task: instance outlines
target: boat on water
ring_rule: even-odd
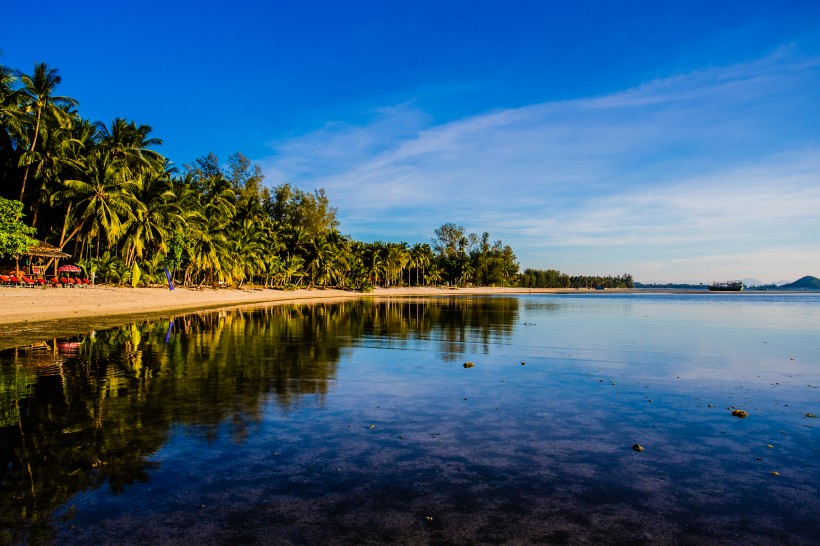
[[[742,281],[726,281],[728,282],[715,283],[708,285],[708,291],[729,291],[731,292],[744,290],[743,289],[744,286]]]

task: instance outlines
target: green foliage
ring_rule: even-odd
[[[32,237],[36,231],[34,229],[26,225],[19,219],[22,217],[23,203],[19,201],[12,201],[0,197],[0,257],[5,256],[18,256],[24,253],[37,242]]]
[[[626,274],[619,276],[570,276],[555,270],[537,270],[528,268],[520,276],[519,283],[520,287],[533,288],[629,288],[635,287],[631,274]]]
[[[308,239],[323,236],[335,231],[339,224],[336,218],[337,210],[329,205],[329,200],[322,188],[311,193],[303,191],[288,184],[283,184],[274,188],[273,195],[266,207],[272,220],[279,225],[301,230]]]
[[[502,241],[498,240],[491,245],[489,234],[485,231],[480,239],[475,233],[466,234],[464,227],[449,222],[435,230],[436,237],[433,241],[433,247],[436,252],[437,264],[446,282],[453,285],[514,286],[517,282],[519,265],[511,247],[503,245]]]

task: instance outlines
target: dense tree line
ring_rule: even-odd
[[[633,288],[634,284],[631,274],[626,274],[619,276],[571,276],[556,270],[539,270],[527,268],[520,276],[519,283],[520,287],[535,288],[624,288]]]
[[[462,227],[444,224],[432,245],[383,242],[364,243],[341,234],[335,210],[323,189],[307,192],[286,183],[266,188],[260,168],[238,152],[223,164],[211,153],[179,169],[156,150],[163,142],[152,134],[151,127],[119,117],[108,123],[87,121],[80,116],[76,99],[57,95],[61,77],[56,69],[38,62],[30,75],[0,66],[0,195],[23,205],[8,204],[4,210],[16,211],[9,225],[15,228],[15,245],[7,244],[5,255],[15,254],[21,238],[32,235],[68,253],[89,274],[94,273],[99,280],[116,283],[146,284],[163,282],[165,267],[181,284],[240,286],[247,282],[271,287],[322,286],[361,289],[376,286],[448,284],[514,285],[519,265],[511,248],[484,235],[465,234]]]

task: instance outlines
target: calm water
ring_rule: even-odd
[[[401,299],[274,307],[187,315],[49,342],[49,349],[0,352],[0,544],[143,544],[431,543],[816,544],[820,535],[820,432],[820,298],[818,294],[606,295]],[[736,407],[749,413],[746,419],[731,416]]]

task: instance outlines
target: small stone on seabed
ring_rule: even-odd
[[[475,366],[475,363],[471,362],[465,362],[463,365],[464,368],[471,368]]]
[[[812,418],[817,418],[817,415],[816,415],[812,413],[807,413],[806,412],[805,417]]]
[[[639,444],[634,444],[632,447],[633,450],[639,452],[644,450],[645,448]]]
[[[775,476],[780,476],[780,473],[776,471],[773,471],[769,473],[772,475]]]
[[[740,418],[746,418],[748,415],[746,411],[737,409],[732,411],[732,415],[737,417]]]

